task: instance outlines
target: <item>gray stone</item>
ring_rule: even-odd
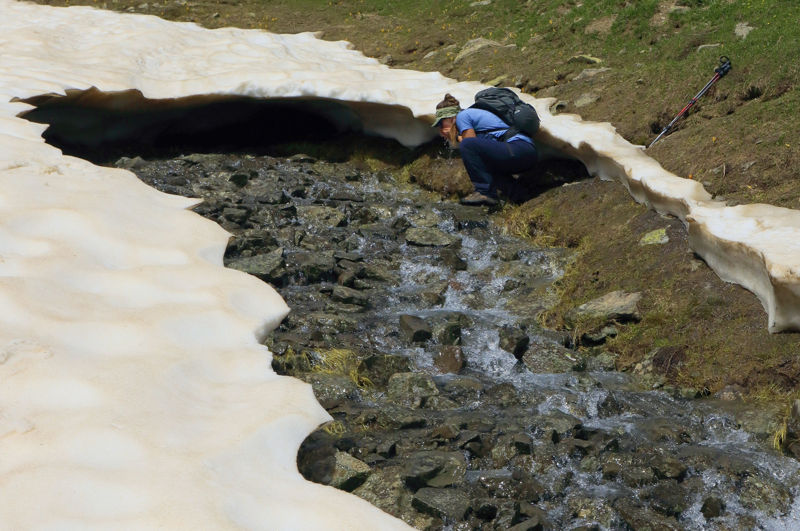
[[[577,353],[564,347],[557,343],[541,338],[534,336],[530,345],[522,356],[521,360],[530,371],[538,374],[561,373],[568,372],[582,368],[585,364],[584,358]]]
[[[336,263],[331,253],[307,252],[295,252],[286,254],[287,268],[297,273],[307,282],[314,283],[326,280],[335,280],[336,276],[334,271]]]
[[[270,282],[279,283],[286,273],[283,255],[283,248],[279,248],[269,253],[235,259],[227,263],[227,267],[253,275],[265,281]]]
[[[486,48],[499,48],[504,46],[499,42],[483,38],[477,38],[466,42],[454,59],[454,63],[457,63],[470,56]]]
[[[596,318],[607,322],[614,321],[624,322],[627,321],[638,321],[641,316],[638,307],[638,303],[641,299],[641,293],[629,293],[622,291],[614,291],[583,304],[568,313],[568,318],[572,320],[582,317]]]
[[[433,357],[434,366],[442,373],[458,373],[465,367],[465,359],[461,347],[454,345],[443,345]]]
[[[434,487],[438,488],[461,485],[464,481],[467,466],[465,456],[460,452],[434,451],[422,451],[408,455],[403,466],[403,476],[406,483],[413,491],[425,487]]]
[[[369,307],[369,299],[367,295],[362,292],[345,286],[338,285],[333,288],[331,295],[332,300],[347,304],[351,304],[363,307]]]
[[[136,156],[132,158],[122,157],[115,162],[116,167],[130,170],[139,169],[146,166],[148,162],[139,156]]]
[[[343,212],[335,208],[317,205],[311,205],[307,206],[297,206],[297,215],[305,223],[312,227],[318,228],[327,227],[337,227],[345,225],[346,216]]]
[[[429,397],[438,395],[439,391],[434,381],[429,375],[421,373],[395,373],[389,379],[387,385],[387,396],[389,400],[397,404],[403,405],[408,407],[417,408],[421,407],[425,400]]]
[[[661,245],[665,244],[669,242],[669,238],[666,232],[666,228],[661,228],[649,232],[642,236],[639,242],[639,246],[654,245]]]
[[[426,321],[416,316],[405,314],[399,316],[399,324],[401,329],[409,340],[416,343],[423,343],[432,338],[432,332],[431,328]]]
[[[701,508],[702,513],[706,519],[712,519],[721,516],[725,511],[725,503],[721,498],[714,496],[710,496],[705,499]]]
[[[323,407],[331,407],[345,400],[352,399],[358,396],[358,389],[354,381],[348,377],[340,374],[331,374],[319,372],[313,372],[302,375],[302,379],[311,385],[317,399]]]
[[[405,231],[405,239],[409,244],[418,246],[435,247],[445,247],[460,244],[461,240],[459,237],[446,233],[437,228],[431,227],[412,227]]]
[[[690,504],[687,495],[679,485],[673,481],[669,481],[660,484],[654,487],[648,494],[650,499],[651,507],[664,515],[677,517],[687,509]]]
[[[615,502],[615,507],[623,523],[630,529],[643,530],[648,529],[664,531],[677,531],[683,528],[674,518],[663,516],[650,510],[645,509],[635,500],[622,497]]]
[[[586,79],[590,79],[600,74],[610,71],[611,69],[607,67],[603,67],[599,68],[589,68],[585,69],[576,76],[572,81],[577,81]]]
[[[651,465],[657,476],[662,479],[671,479],[682,480],[686,475],[688,469],[686,465],[677,459],[667,456],[659,455],[652,459]]]
[[[514,355],[516,359],[521,359],[530,344],[530,339],[526,332],[516,327],[509,326],[505,325],[499,331],[499,347],[504,350]]]
[[[448,249],[443,249],[440,253],[440,260],[442,265],[456,271],[467,271],[467,263],[458,254],[454,249]]]
[[[429,397],[425,400],[424,407],[426,409],[441,411],[446,410],[450,410],[458,408],[459,404],[448,398],[440,395],[436,396]]]
[[[736,36],[742,39],[745,39],[751,31],[755,29],[754,27],[750,26],[748,22],[738,22],[735,27],[734,32]]]
[[[465,403],[477,400],[483,392],[484,386],[478,379],[470,376],[453,376],[445,376],[440,383],[443,393],[459,403]]]
[[[573,435],[576,429],[578,429],[582,424],[579,418],[560,411],[556,411],[539,417],[535,426],[533,426],[537,432],[542,433],[544,437],[552,442],[556,443],[565,437]]]
[[[607,338],[612,337],[616,337],[618,334],[618,329],[613,326],[603,326],[598,330],[585,333],[581,336],[581,345],[586,346],[592,346],[604,343]]]
[[[335,455],[335,466],[330,485],[336,488],[350,492],[364,483],[372,469],[364,462],[344,452],[337,451]]]
[[[419,293],[420,298],[429,306],[437,306],[442,305],[445,301],[445,295],[448,288],[448,283],[444,281],[426,285]]]
[[[457,345],[461,344],[462,330],[461,320],[451,314],[446,321],[442,322],[440,321],[433,324],[433,332],[438,342],[442,345]]]
[[[361,361],[358,368],[359,372],[365,374],[375,385],[382,386],[386,384],[391,376],[396,373],[405,373],[410,371],[411,365],[409,358],[405,356],[397,355],[373,355]]]
[[[600,98],[598,95],[590,93],[580,95],[575,102],[575,108],[580,108],[588,106],[597,102]]]
[[[462,520],[467,516],[469,508],[469,496],[463,491],[459,489],[429,488],[423,488],[415,493],[412,503],[412,506],[421,512],[442,518],[450,518],[456,520]]]
[[[436,521],[429,516],[418,513],[412,506],[412,497],[405,486],[398,467],[388,467],[373,471],[368,477],[363,485],[354,490],[353,493],[380,509],[395,515],[410,525],[418,529],[432,529]]]
[[[235,223],[240,224],[244,223],[249,217],[251,212],[249,209],[236,207],[227,207],[223,209],[222,214],[224,218],[230,221]]]

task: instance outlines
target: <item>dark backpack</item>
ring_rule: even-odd
[[[540,120],[533,106],[522,101],[514,92],[507,88],[492,87],[479,91],[475,96],[475,102],[471,107],[489,111],[496,115],[510,127],[499,139],[505,141],[518,133],[524,134],[532,138],[539,128]]]

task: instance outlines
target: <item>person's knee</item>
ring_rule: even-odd
[[[462,152],[466,151],[467,152],[472,153],[476,152],[479,148],[480,143],[476,137],[472,137],[468,138],[464,138],[460,143],[459,147]]]

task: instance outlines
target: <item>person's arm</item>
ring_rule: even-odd
[[[465,138],[471,138],[476,137],[476,134],[474,129],[470,128],[465,130],[461,132],[461,135],[462,139]]]

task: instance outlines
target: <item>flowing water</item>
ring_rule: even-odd
[[[426,397],[410,407],[428,428],[350,434],[350,443],[330,443],[371,465],[373,476],[397,469],[408,485],[411,505],[368,498],[369,481],[355,491],[419,527],[462,529],[481,527],[497,529],[538,518],[552,528],[799,529],[798,463],[771,450],[764,434],[741,430],[739,412],[709,400],[683,398],[676,393],[644,389],[633,376],[611,370],[609,363],[565,347],[566,336],[539,328],[535,315],[553,301],[552,285],[571,258],[568,250],[539,248],[503,233],[489,222],[487,210],[442,201],[416,188],[395,183],[391,175],[297,157],[289,159],[205,155],[158,161],[120,160],[144,180],[169,192],[207,198],[198,210],[234,233],[227,259],[230,266],[250,271],[275,284],[294,311],[271,340],[278,361],[299,350],[321,357],[327,349],[347,348],[363,357],[402,357],[411,361],[408,371],[430,376],[445,404]],[[470,509],[456,515],[423,500],[402,461],[432,447],[432,428],[455,424],[457,434],[433,446],[463,455],[465,470],[455,481],[435,489],[464,493]],[[329,409],[345,426],[365,411],[395,411],[391,387],[349,390],[346,399],[336,398]],[[445,373],[435,359],[446,343],[459,348],[465,362],[459,373]],[[429,339],[414,342],[398,322],[403,315],[418,316],[429,329]],[[499,346],[509,331],[527,336],[529,347],[517,356]],[[503,481],[538,485],[536,493],[505,495],[496,485]],[[259,269],[247,261],[271,254],[279,260]],[[489,399],[512,385],[511,399]],[[389,440],[398,449],[382,453],[380,442]],[[472,394],[452,391],[469,383],[477,390]],[[513,515],[504,517],[507,498],[514,499]],[[504,437],[517,437],[504,455]],[[378,441],[370,448],[362,439],[369,436]],[[482,495],[494,501],[477,504]]]

